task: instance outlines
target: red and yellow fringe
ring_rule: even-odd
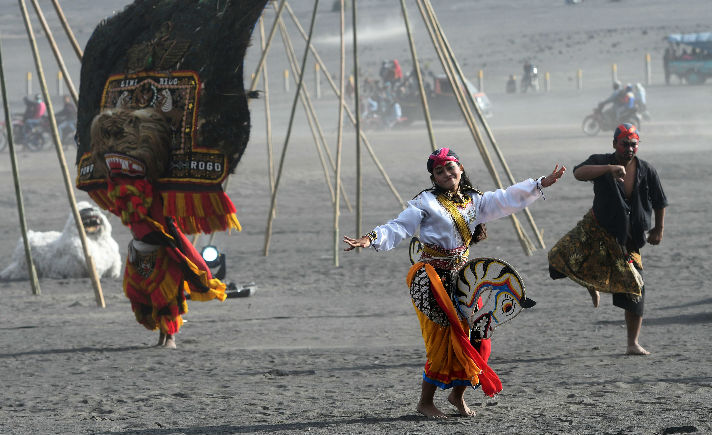
[[[163,204],[163,215],[174,217],[179,228],[186,234],[209,233],[234,229],[241,231],[241,225],[236,216],[236,208],[226,193],[221,191],[215,192],[188,192],[169,191],[161,193]],[[106,189],[95,189],[88,192],[89,196],[102,208],[113,212],[116,207],[116,203]]]
[[[163,201],[163,215],[174,217],[178,225],[184,233],[193,234],[198,232],[209,233],[234,229],[241,231],[241,226],[235,214],[236,209],[229,197],[223,191],[213,192],[188,192],[169,191],[161,193]]]

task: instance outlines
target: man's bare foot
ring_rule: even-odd
[[[163,347],[171,349],[176,349],[177,346],[176,345],[175,339],[173,335],[166,335],[166,339],[164,344]]]
[[[429,418],[438,419],[444,419],[448,417],[443,413],[432,403],[427,405],[418,403],[416,410],[423,415]]]
[[[637,343],[633,345],[628,345],[626,354],[629,355],[648,355],[651,353],[642,347]]]
[[[166,335],[162,332],[159,333],[159,338],[158,343],[154,346],[157,347],[161,347],[165,345],[166,339]]]
[[[458,411],[460,416],[470,417],[476,415],[475,411],[471,410],[467,405],[462,398],[459,400],[453,396],[453,392],[448,396],[448,400]]]
[[[596,309],[599,305],[600,300],[600,296],[599,292],[593,289],[588,289],[589,293],[590,293],[593,305]]]

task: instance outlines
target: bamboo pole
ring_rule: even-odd
[[[263,66],[263,80],[264,94],[265,116],[266,140],[268,164],[268,174],[270,190],[270,193],[274,191],[274,162],[273,157],[272,134],[271,113],[270,102],[269,85],[266,61]],[[261,15],[259,22],[260,42],[261,51],[266,51],[266,44],[264,28],[264,20]]]
[[[84,254],[88,273],[93,285],[97,306],[104,308],[105,303],[99,279],[94,266],[93,260],[88,249],[85,231],[76,205],[76,201],[70,176],[67,166],[59,134],[55,117],[40,58],[39,53],[26,6],[24,0],[18,0],[20,5],[33,54],[39,81],[47,106],[52,134],[67,194],[72,212],[82,244]]]
[[[330,192],[332,205],[335,200],[335,192],[331,180],[329,171],[322,147],[326,148],[328,153],[328,148],[322,133],[315,113],[313,107],[308,104],[307,99],[309,96],[307,91],[305,89],[300,95],[300,101],[305,113],[324,174],[326,183]],[[285,53],[293,73],[295,83],[299,75],[296,55],[282,20],[280,23],[280,32],[285,48]]]
[[[354,103],[356,119],[355,126],[356,137],[355,138],[356,164],[356,212],[355,233],[358,237],[362,232],[362,158],[361,154],[360,127],[359,70],[357,36],[357,15],[356,2],[352,0],[352,25],[354,84]],[[356,250],[357,253],[362,250]]]
[[[436,142],[434,136],[431,118],[427,98],[424,87],[417,54],[412,34],[409,20],[405,4],[405,0],[400,0],[402,13],[403,15],[411,53],[415,72],[419,88],[420,98],[429,138],[432,150],[435,151],[437,148]]]
[[[344,97],[345,85],[344,81],[345,71],[345,41],[344,34],[345,30],[344,19],[344,0],[340,0],[340,92],[338,112],[337,140],[336,151],[336,164],[335,175],[336,191],[338,191],[341,185],[340,181],[341,173],[341,161],[343,126],[343,119]],[[334,266],[339,267],[339,202],[340,196],[336,194],[334,208],[334,236],[333,240],[334,254]]]
[[[483,159],[498,188],[504,187],[497,173],[493,162],[489,153],[485,147],[484,143],[468,104],[466,104],[462,94],[465,93],[459,83],[455,80],[454,73],[454,69],[450,57],[445,55],[444,41],[440,33],[437,28],[429,9],[427,0],[419,0],[417,4],[432,40],[435,48],[452,88],[458,104]],[[522,247],[527,255],[531,255],[533,248],[533,244],[521,227],[520,223],[513,213],[510,218],[521,243]],[[461,85],[465,86],[464,80]]]
[[[263,49],[257,66],[255,72],[252,77],[252,82],[250,86],[249,91],[254,91],[260,77],[267,54],[271,46],[272,41],[278,25],[281,19],[281,14],[284,7],[286,3],[286,0],[281,0],[280,4],[278,8],[276,8],[276,13],[275,20],[270,31],[269,35],[264,48]]]
[[[303,80],[306,62],[309,52],[319,0],[315,0],[314,6],[311,19],[307,43],[302,61],[299,79],[293,102],[284,144],[282,150],[274,191],[272,194],[270,209],[265,237],[264,254],[267,257],[269,250],[269,245],[272,231],[273,215],[276,203],[276,198],[278,191],[279,184],[283,171],[284,163],[293,124],[296,107]]]
[[[396,199],[402,208],[406,209],[406,204],[402,199],[395,188],[384,168],[375,154],[371,145],[362,130],[360,136],[370,156]],[[306,44],[319,64],[326,79],[336,96],[338,97],[339,92],[326,67],[315,48],[310,44]],[[301,35],[306,40],[307,36],[298,20],[292,10],[289,4],[286,4],[287,10],[291,18]],[[348,106],[345,106],[345,111],[351,123],[355,125],[356,119]]]
[[[473,107],[478,119],[482,125],[495,152],[508,177],[510,183],[514,184],[516,181],[509,167],[503,154],[494,137],[494,135],[480,108],[469,91],[466,92],[470,105]],[[452,48],[439,23],[429,0],[427,0],[432,17],[442,37],[445,47],[462,83],[465,84],[465,76],[455,56]],[[529,222],[532,229],[536,236],[541,248],[545,249],[546,245],[529,209],[524,207],[523,211]]]
[[[319,143],[323,148],[328,158],[331,170],[335,170],[336,166],[335,160],[330,151],[323,130],[316,114],[311,97],[308,91],[306,84],[302,83],[300,100],[304,106],[308,121],[311,128],[315,127],[318,134],[319,140],[316,144],[320,157],[322,157],[322,152]],[[280,19],[280,30],[287,55],[293,74],[295,82],[297,77],[301,73],[298,67],[296,54],[292,43],[283,20]],[[353,211],[350,201],[343,185],[340,185],[340,192],[349,211]],[[329,184],[329,188],[332,193],[332,204],[334,201],[334,195],[328,171],[324,169]]]
[[[64,81],[74,102],[75,106],[78,105],[78,94],[75,88],[65,64],[61,52],[60,52],[50,28],[39,5],[37,0],[31,0],[37,16],[41,24],[48,41],[64,79]]]
[[[9,155],[10,156],[19,220],[25,254],[26,263],[28,270],[28,276],[31,286],[33,295],[40,295],[41,291],[35,266],[32,257],[27,234],[27,225],[25,217],[23,200],[16,155],[15,151],[14,142],[10,112],[10,108],[8,103],[3,64],[1,44],[0,45],[0,83],[2,94],[4,112]]]
[[[71,44],[79,60],[81,61],[83,57],[83,52],[78,43],[74,35],[64,14],[58,0],[51,0],[54,6],[56,12]]]

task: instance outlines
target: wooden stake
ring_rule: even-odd
[[[0,86],[1,86],[6,129],[13,178],[20,226],[25,254],[26,263],[28,270],[28,276],[32,289],[33,295],[40,295],[41,291],[34,263],[32,258],[31,251],[27,235],[27,225],[25,217],[23,200],[16,155],[15,151],[14,142],[10,112],[7,96],[2,58],[2,50],[0,45]]]
[[[316,100],[321,98],[321,94],[320,73],[320,68],[318,63],[315,63],[314,68],[315,66],[315,96]]]
[[[646,85],[650,85],[652,82],[652,78],[651,59],[651,55],[648,53],[646,53],[644,58],[645,62],[645,81]]]
[[[18,0],[20,5],[33,54],[35,64],[38,74],[38,78],[47,106],[51,129],[60,166],[71,209],[73,214],[84,252],[88,273],[93,285],[97,306],[104,308],[105,303],[99,279],[94,266],[93,260],[89,252],[86,238],[86,234],[76,204],[76,199],[74,194],[72,181],[68,170],[59,134],[55,117],[40,58],[39,53],[26,6],[24,0]]]

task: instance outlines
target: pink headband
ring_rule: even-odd
[[[432,154],[429,156],[429,160],[432,160],[432,168],[443,165],[451,161],[459,163],[459,161],[456,156],[448,155],[451,149],[447,148],[441,148],[437,154]]]

